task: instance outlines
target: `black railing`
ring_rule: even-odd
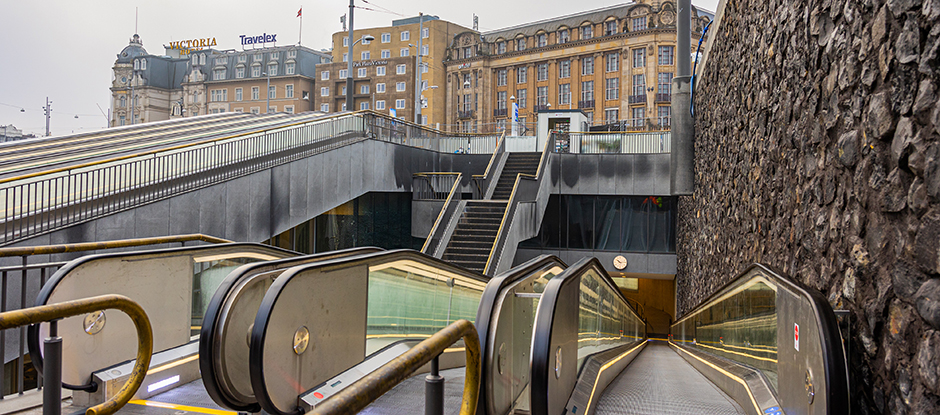
[[[413,200],[443,200],[447,199],[449,194],[460,177],[460,173],[417,173],[413,175]],[[459,191],[455,198],[459,201]]]
[[[548,105],[537,105],[532,109],[536,112],[542,111],[546,111],[550,109],[550,106]]]
[[[639,95],[633,95],[629,96],[629,103],[631,104],[646,103],[647,99],[647,98],[646,94],[641,94]]]
[[[655,97],[656,102],[671,102],[671,93],[657,93]]]
[[[581,100],[583,101],[579,101],[578,106],[579,109],[590,108],[594,108],[595,104],[595,100]]]
[[[495,109],[494,111],[494,115],[495,117],[499,117],[506,116],[507,114],[507,109],[505,108],[501,108],[503,109]]]
[[[466,111],[458,111],[457,114],[457,118],[460,119],[469,119],[474,117],[474,111],[472,110],[468,110]]]

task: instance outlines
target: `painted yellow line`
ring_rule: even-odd
[[[755,356],[750,354],[725,349],[706,345],[701,343],[697,345],[703,347],[704,347],[722,352],[735,354],[738,355],[758,360],[772,362],[777,364],[777,360],[775,359],[768,358]]]
[[[734,380],[743,386],[747,392],[750,399],[755,409],[756,413],[760,414],[762,412],[746,382],[741,378],[707,361],[702,359],[678,346],[670,342],[670,345],[682,352],[709,366],[717,371]]]
[[[739,349],[752,351],[765,353],[769,353],[776,354],[776,348],[768,348],[771,346],[754,346],[750,347],[740,346],[725,344],[724,347],[734,348]]]
[[[646,342],[642,342],[632,349],[620,355],[616,358],[610,361],[604,365],[600,368],[596,377],[594,383],[591,394],[588,402],[583,413],[587,414],[590,413],[590,409],[592,402],[593,398],[596,393],[597,383],[602,373],[607,369],[635,351],[642,346],[646,344]]]
[[[234,411],[230,411],[213,409],[182,405],[144,400],[130,400],[128,403],[138,405],[153,407],[157,407],[175,410],[216,415],[237,415],[238,413]]]
[[[186,363],[191,362],[199,358],[199,354],[194,354],[194,355],[172,362],[151,369],[147,371],[147,375],[149,375],[163,371]]]

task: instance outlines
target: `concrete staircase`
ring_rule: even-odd
[[[514,184],[519,173],[529,174],[534,176],[537,172],[542,154],[535,151],[535,153],[510,153],[504,166],[491,199],[494,200],[507,200],[510,198]]]
[[[465,209],[444,252],[443,259],[455,264],[474,271],[482,273],[490,254],[501,222],[507,206],[507,202],[479,201],[468,201]]]

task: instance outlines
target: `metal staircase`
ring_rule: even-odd
[[[491,251],[508,203],[504,201],[468,201],[465,209],[460,218],[451,238],[444,251],[443,259],[452,263],[474,271],[482,273]]]
[[[506,163],[497,182],[495,190],[491,198],[493,200],[509,200],[518,174],[526,174],[534,176],[537,172],[542,155],[539,151],[529,153],[509,153]]]

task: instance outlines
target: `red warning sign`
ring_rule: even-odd
[[[800,351],[799,344],[799,325],[795,323],[794,326],[794,347],[796,351]]]

